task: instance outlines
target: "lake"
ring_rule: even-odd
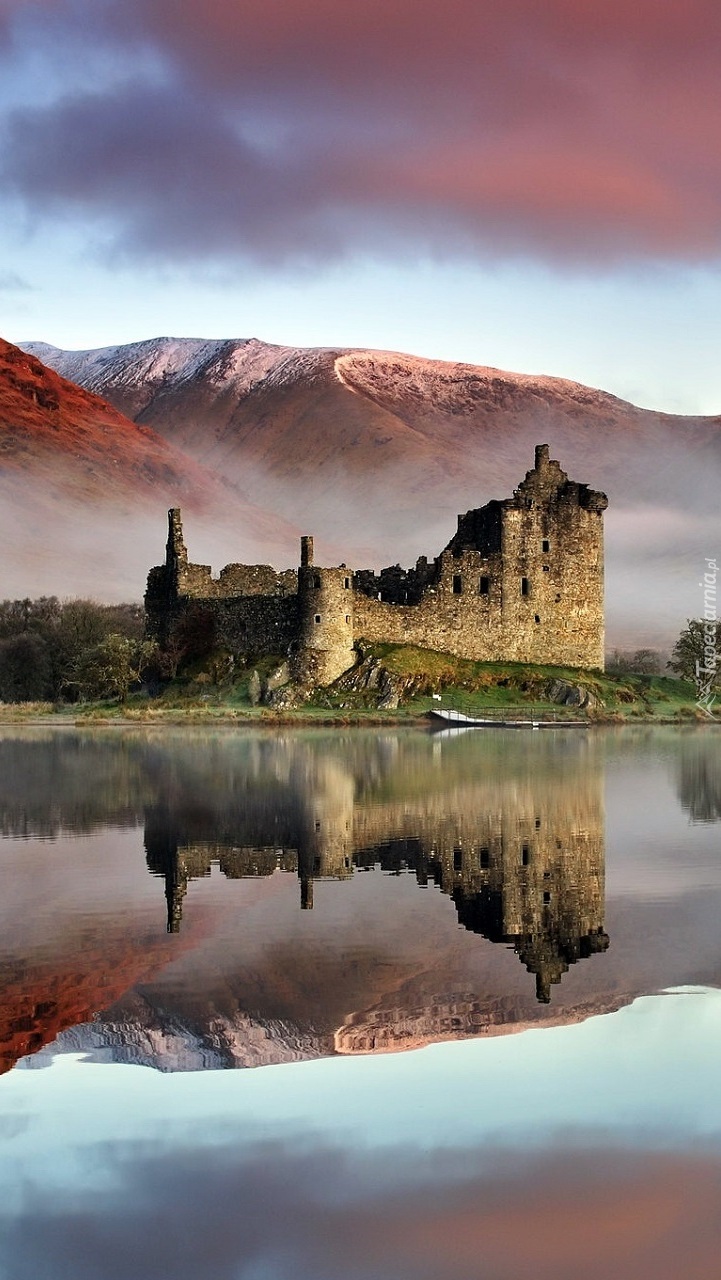
[[[215,1280],[477,1280],[716,1277],[721,1253],[721,739],[715,727],[638,727],[512,731],[149,729],[0,728],[0,1190],[0,1275],[17,1280],[208,1278]]]

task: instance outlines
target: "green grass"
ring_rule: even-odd
[[[696,718],[694,686],[670,677],[615,673],[539,664],[515,663],[481,663],[407,645],[375,644],[364,648],[364,656],[378,659],[390,673],[410,683],[412,692],[399,711],[400,715],[419,716],[439,705],[430,694],[441,692],[443,707],[453,707],[475,714],[516,709],[549,709],[561,717],[624,720]],[[586,713],[575,707],[553,704],[548,697],[548,683],[556,679],[587,688],[600,705]],[[375,694],[341,692],[333,688],[318,693],[326,706],[360,709],[375,700]]]
[[[479,715],[525,710],[541,715],[544,710],[556,716],[616,723],[706,720],[696,709],[694,686],[671,677],[602,672],[538,664],[512,663],[481,663],[407,645],[364,645],[361,658],[379,661],[391,675],[406,683],[408,691],[397,710],[379,710],[377,691],[343,689],[336,686],[317,690],[311,701],[296,710],[277,711],[261,705],[251,706],[248,683],[255,668],[263,681],[283,660],[278,656],[267,656],[238,671],[232,680],[214,686],[208,671],[213,662],[200,662],[153,697],[132,693],[124,705],[112,700],[55,707],[50,704],[0,705],[0,720],[28,720],[52,717],[101,723],[120,720],[143,723],[238,722],[253,724],[287,724],[296,721],[337,724],[417,721],[440,704],[430,695],[441,692],[443,705]],[[552,703],[548,697],[548,683],[555,678],[586,687],[600,705],[586,712]]]

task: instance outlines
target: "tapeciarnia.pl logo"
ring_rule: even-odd
[[[699,585],[703,588],[703,657],[697,660],[695,665],[697,692],[697,708],[710,717],[715,718],[713,708],[717,698],[713,691],[718,665],[717,642],[717,589],[718,567],[715,559],[705,558],[706,571]]]

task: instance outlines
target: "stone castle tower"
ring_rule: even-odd
[[[292,677],[301,684],[329,684],[353,665],[356,641],[413,644],[480,661],[515,661],[602,669],[604,660],[603,524],[606,496],[568,478],[545,444],[536,446],[534,465],[510,498],[495,500],[459,516],[457,530],[445,548],[432,562],[423,556],[407,571],[396,565],[379,571],[316,566],[312,537],[302,537],[299,569],[280,572],[266,565],[229,564],[214,578],[209,566],[189,564],[179,510],[171,510],[165,564],[150,570],[145,600],[148,634],[166,645],[190,614],[213,628],[216,644],[243,658],[270,654],[288,658]]]
[[[297,639],[291,646],[291,667],[297,680],[320,685],[330,684],[353,665],[354,657],[353,581],[351,572],[343,565],[337,568],[321,568],[314,565],[313,537],[305,536],[301,540],[301,562],[298,574],[298,610]]]

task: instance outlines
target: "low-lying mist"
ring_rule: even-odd
[[[216,574],[227,562],[271,563],[280,568],[298,564],[298,535],[315,534],[317,562],[361,568],[414,563],[418,555],[436,556],[455,531],[457,514],[494,498],[508,497],[531,465],[537,433],[531,428],[496,451],[472,441],[461,475],[455,458],[446,469],[407,465],[358,474],[341,460],[290,482],[256,466],[226,479],[238,482],[253,505],[231,499],[206,513],[183,512],[190,561],[210,564]],[[718,504],[721,463],[717,450],[669,442],[657,458],[650,457],[648,446],[629,442],[620,458],[617,450],[604,450],[601,441],[565,431],[557,442],[550,436],[551,452],[571,476],[607,492],[606,553],[607,646],[670,646],[687,617],[700,615],[704,601],[700,584],[706,561],[721,551],[721,515]],[[168,497],[159,492],[157,506],[143,502],[132,508],[72,501],[60,491],[26,480],[6,481],[0,492],[0,534],[5,550],[1,592],[3,597],[90,596],[109,603],[142,598],[149,568],[164,561]]]

